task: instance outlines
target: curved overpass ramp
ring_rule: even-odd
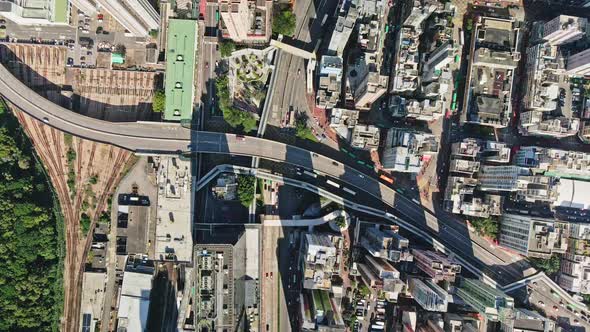
[[[469,261],[475,266],[504,280],[501,284],[509,283],[522,277],[522,268],[512,265],[511,257],[496,251],[483,239],[471,235],[465,230],[466,226],[456,221],[437,219],[434,215],[375,179],[352,168],[329,158],[300,148],[269,140],[249,136],[243,140],[236,139],[235,135],[220,133],[193,131],[184,128],[178,124],[156,123],[113,123],[87,117],[68,110],[53,103],[34,92],[9,72],[7,68],[0,64],[0,93],[11,103],[26,113],[62,131],[91,140],[111,144],[137,152],[154,153],[176,153],[189,150],[195,152],[230,154],[252,156],[288,163],[314,170],[339,180],[345,184],[366,192],[392,208],[391,212],[398,213],[414,225],[431,233],[434,238],[438,238],[451,251]],[[503,270],[503,274],[495,275],[497,270]]]

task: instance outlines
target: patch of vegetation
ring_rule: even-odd
[[[21,129],[15,117],[5,109],[4,105],[0,100],[0,239],[0,308],[0,331],[57,331],[63,303],[62,272],[63,246],[63,226],[59,212],[59,206],[53,198],[43,166],[36,158],[30,142]],[[29,167],[23,168],[19,160],[27,160]]]
[[[311,141],[314,142],[318,142],[318,140],[314,134],[312,133],[311,129],[307,127],[307,122],[308,118],[306,114],[302,113],[304,114],[299,114],[297,115],[296,124],[296,136],[302,139],[306,139]]]
[[[467,18],[466,28],[465,26],[466,31],[471,31],[473,28],[473,19],[469,18],[468,20]]]
[[[66,154],[67,162],[69,163],[73,163],[76,159],[76,153],[73,148],[70,147],[67,152]]]
[[[71,146],[66,153],[66,158],[68,170],[67,177],[67,185],[71,194],[75,193],[76,185],[76,175],[74,169],[74,163],[76,159],[76,153],[75,151]]]
[[[91,222],[91,218],[86,213],[82,213],[80,217],[80,224],[82,232],[84,235],[88,234],[88,232],[90,228]]]
[[[73,138],[72,134],[64,133],[64,141],[67,146],[70,147],[72,146]]]
[[[471,225],[475,228],[475,230],[480,236],[484,236],[496,239],[498,234],[498,222],[491,218],[475,218],[472,220],[470,220]]]
[[[219,106],[223,114],[224,120],[233,128],[247,132],[251,132],[257,128],[257,121],[252,113],[240,110],[234,107],[231,103],[229,92],[228,81],[227,76],[219,76],[215,82],[217,93],[219,100]]]
[[[157,29],[153,29],[149,31],[149,36],[154,39],[158,38],[159,34],[159,31]]]
[[[81,205],[81,209],[82,211],[86,211],[88,210],[90,206],[87,200],[83,200],[82,204]]]
[[[371,293],[371,292],[367,285],[363,283],[357,289],[360,296],[364,298],[370,295]]]
[[[110,224],[111,220],[110,215],[110,213],[106,211],[103,211],[99,217],[98,221],[99,223]],[[109,210],[110,212],[110,207]]]
[[[272,30],[274,34],[281,34],[285,36],[289,36],[290,37],[294,35],[296,24],[296,17],[290,8],[285,8],[275,15],[273,19]]]
[[[529,258],[531,263],[534,268],[542,271],[548,276],[552,278],[556,276],[560,269],[560,264],[561,258],[558,254],[553,254],[549,259]]]
[[[236,46],[234,42],[230,40],[225,40],[221,42],[219,49],[222,57],[229,57],[233,52],[236,48]]]
[[[162,90],[157,90],[154,94],[154,95],[152,99],[152,108],[153,112],[160,113],[164,112],[165,108],[165,103],[166,99],[165,92]]]
[[[338,216],[334,221],[336,225],[340,228],[344,228],[346,225],[345,218],[342,216]]]
[[[245,206],[245,207],[249,207],[253,201],[254,197],[254,185],[256,180],[254,176],[246,175],[238,175],[237,180],[237,191],[238,199],[240,200],[241,204]]]
[[[96,173],[92,175],[89,179],[89,183],[93,185],[97,184],[98,182],[98,173],[97,175]]]

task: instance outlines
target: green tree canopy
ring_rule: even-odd
[[[37,163],[29,141],[20,128],[18,123],[12,114],[6,111],[0,100],[0,263],[0,327],[0,331],[48,331],[57,330],[60,309],[63,302],[63,290],[61,286],[61,273],[63,266],[59,264],[63,249],[58,238],[58,222],[52,210],[53,202],[47,179],[43,172],[43,166]]]
[[[497,238],[498,232],[498,223],[494,220],[490,218],[475,218],[469,222],[475,229],[478,234],[482,236],[486,236],[494,239]]]
[[[257,128],[257,121],[254,115],[249,112],[240,110],[236,108],[231,104],[228,85],[228,79],[225,75],[217,78],[215,83],[216,85],[217,94],[219,101],[219,106],[223,114],[224,119],[231,127],[239,129],[241,128],[244,132],[251,132]]]
[[[223,40],[225,41],[221,42],[220,47],[219,49],[222,57],[229,57],[236,47],[233,41],[229,40]]]
[[[152,110],[155,112],[159,113],[164,112],[166,99],[165,92],[162,90],[157,90],[154,95],[152,101]]]
[[[255,177],[248,175],[239,175],[237,179],[237,194],[240,201],[244,206],[249,207],[253,201],[254,195],[254,191]]]
[[[272,31],[276,34],[281,34],[285,36],[289,36],[290,37],[294,35],[296,24],[296,16],[292,11],[288,9],[284,9],[277,14],[273,19]]]
[[[338,216],[340,217],[335,218],[334,223],[340,228],[342,228],[346,226],[345,218],[342,216]]]
[[[561,259],[559,255],[555,254],[548,259],[532,258],[531,257],[530,261],[534,268],[542,271],[550,277],[554,277],[560,269],[560,263]]]
[[[257,126],[257,121],[253,114],[231,107],[229,108],[222,108],[223,116],[224,119],[228,124],[234,128],[239,128],[241,127],[244,132],[250,132],[256,130]]]

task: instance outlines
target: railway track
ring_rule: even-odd
[[[61,156],[61,142],[58,131],[50,128],[51,140],[46,131],[38,121],[31,118],[28,122],[22,112],[17,112],[17,117],[22,124],[25,131],[31,137],[38,137],[39,143],[54,150],[53,152],[47,149],[39,148],[36,151],[45,165],[46,170],[61,201],[61,207],[65,223],[64,227],[66,244],[66,255],[64,259],[64,267],[75,266],[76,258],[74,249],[77,245],[77,235],[75,225],[77,219],[72,208],[71,198],[67,184],[63,182],[65,173],[63,163],[55,156]],[[72,306],[71,285],[75,284],[77,279],[76,275],[72,269],[66,269],[64,276],[64,292],[70,291],[70,293],[64,295],[64,309],[62,323],[62,330],[68,330],[72,317],[77,324],[77,315],[72,315]]]

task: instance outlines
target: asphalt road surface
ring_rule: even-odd
[[[83,116],[52,103],[34,92],[13,76],[5,67],[0,66],[0,92],[11,102],[25,112],[42,121],[63,131],[92,140],[115,145],[137,152],[152,153],[185,151],[253,156],[292,164],[314,170],[340,180],[348,186],[363,190],[393,208],[391,212],[430,232],[450,249],[474,265],[480,267],[492,267],[487,271],[502,285],[522,278],[522,268],[511,261],[512,257],[491,247],[487,241],[469,234],[464,224],[456,220],[440,220],[417,204],[397,193],[391,188],[371,177],[339,162],[321,155],[296,147],[273,141],[252,137],[240,138],[232,134],[191,131],[177,124],[149,123],[112,123]]]

